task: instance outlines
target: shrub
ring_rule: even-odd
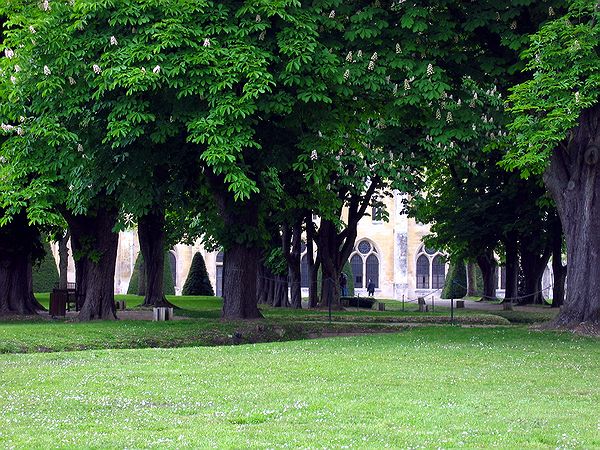
[[[144,260],[141,252],[139,252],[135,263],[134,268],[127,291],[127,294],[145,296],[146,292],[146,284],[144,278],[140,283],[140,275],[145,276],[141,271],[144,270]],[[174,283],[171,270],[169,252],[166,252],[164,259],[163,280],[163,289],[164,295],[174,295],[175,293]]]
[[[57,285],[59,281],[59,274],[56,262],[52,253],[49,242],[44,244],[45,255],[39,263],[34,263],[32,273],[33,291],[36,293],[42,293],[51,292]]]
[[[214,291],[210,281],[202,254],[199,252],[195,252],[189,272],[182,291],[182,295],[191,295],[214,296]]]
[[[441,296],[441,298],[447,299],[452,298],[456,299],[465,297],[467,290],[466,288],[467,284],[467,280],[466,267],[464,261],[460,260],[451,264],[449,270]]]

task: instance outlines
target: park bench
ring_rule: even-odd
[[[66,289],[61,289],[55,286],[50,295],[50,316],[65,316],[66,312],[72,310],[79,311],[82,301],[83,294],[77,294],[76,283],[70,282],[67,285]]]

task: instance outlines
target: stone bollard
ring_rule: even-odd
[[[464,308],[465,308],[465,304],[464,300],[456,300],[456,307],[457,309]]]
[[[116,310],[125,310],[126,308],[126,303],[124,300],[120,300],[115,302],[116,306]]]
[[[173,308],[171,307],[154,307],[153,310],[153,321],[168,321],[173,319]]]

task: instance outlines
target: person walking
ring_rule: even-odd
[[[367,287],[367,291],[369,296],[374,296],[375,286],[374,282],[370,279],[368,281]]]
[[[347,277],[345,273],[341,273],[340,275],[339,284],[340,284],[341,296],[344,297],[348,296],[347,283]]]

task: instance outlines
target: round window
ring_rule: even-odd
[[[371,245],[368,241],[362,240],[364,241],[359,242],[358,247],[358,251],[363,254],[368,254],[371,250],[372,246]]]

